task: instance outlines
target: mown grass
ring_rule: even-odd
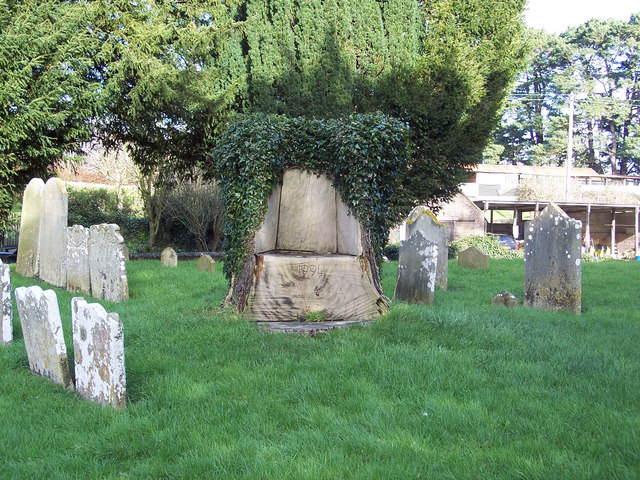
[[[161,268],[156,260],[128,263],[131,300],[118,304],[102,302],[109,311],[118,311],[125,326],[125,349],[129,406],[118,411],[92,404],[30,373],[17,315],[14,321],[15,343],[0,350],[0,478],[187,478],[293,479],[522,478],[640,478],[640,319],[637,287],[640,281],[640,262],[611,262],[583,265],[583,315],[491,307],[490,298],[506,288],[522,299],[522,260],[492,260],[489,271],[460,270],[451,260],[448,292],[437,290],[433,307],[395,303],[389,315],[371,324],[334,331],[315,337],[266,333],[258,327],[218,308],[227,290],[222,275],[198,272],[195,262],[180,262],[177,269]],[[69,293],[57,289],[70,359],[72,354]],[[388,295],[393,293],[397,263],[385,264],[382,283]],[[14,287],[34,282],[13,274]]]

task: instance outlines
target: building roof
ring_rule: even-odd
[[[566,172],[565,167],[545,166],[502,165],[478,164],[473,167],[472,170],[477,173],[498,173],[538,175],[555,176],[565,176]],[[596,171],[590,168],[582,167],[572,167],[571,172],[572,176],[600,176]]]

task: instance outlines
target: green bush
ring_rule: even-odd
[[[107,188],[80,188],[68,186],[68,224],[89,227],[93,225],[104,223],[114,223],[119,225],[121,233],[127,243],[142,243],[148,234],[148,222],[135,208],[135,196],[128,191],[121,191],[121,198],[119,199],[116,190]]]
[[[497,237],[489,235],[470,235],[454,242],[452,242],[449,248],[449,258],[456,258],[459,252],[464,250],[472,246],[474,246],[492,258],[522,258],[524,253],[523,250],[509,250],[502,247]]]

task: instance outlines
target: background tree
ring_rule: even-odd
[[[634,15],[628,22],[594,19],[559,36],[530,32],[528,37],[533,49],[528,68],[522,73],[506,107],[501,125],[494,134],[494,144],[504,147],[499,160],[506,163],[563,165],[567,154],[568,99],[571,92],[575,93],[576,102],[574,120],[574,160],[577,165],[588,166],[601,173],[607,172],[625,174],[640,173],[640,15]],[[487,157],[494,153],[493,149],[486,152]]]
[[[93,122],[101,108],[101,83],[94,73],[94,59],[100,49],[99,41],[90,29],[85,28],[86,12],[83,3],[34,0],[0,0],[0,224],[6,219],[15,195],[19,194],[31,178],[46,175],[55,164],[61,160],[65,152],[78,151],[82,143],[90,138],[94,127]]]

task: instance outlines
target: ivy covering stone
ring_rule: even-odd
[[[214,151],[210,174],[219,179],[227,212],[223,248],[225,252],[224,273],[231,282],[238,277],[249,257],[253,255],[254,238],[264,219],[267,209],[267,201],[274,185],[281,181],[284,170],[295,168],[327,175],[351,212],[362,224],[370,239],[375,266],[379,265],[390,228],[399,223],[407,212],[402,183],[406,175],[409,155],[409,129],[406,123],[381,113],[368,114],[356,114],[343,118],[327,120],[289,117],[278,115],[256,114],[236,117],[221,136]]]

